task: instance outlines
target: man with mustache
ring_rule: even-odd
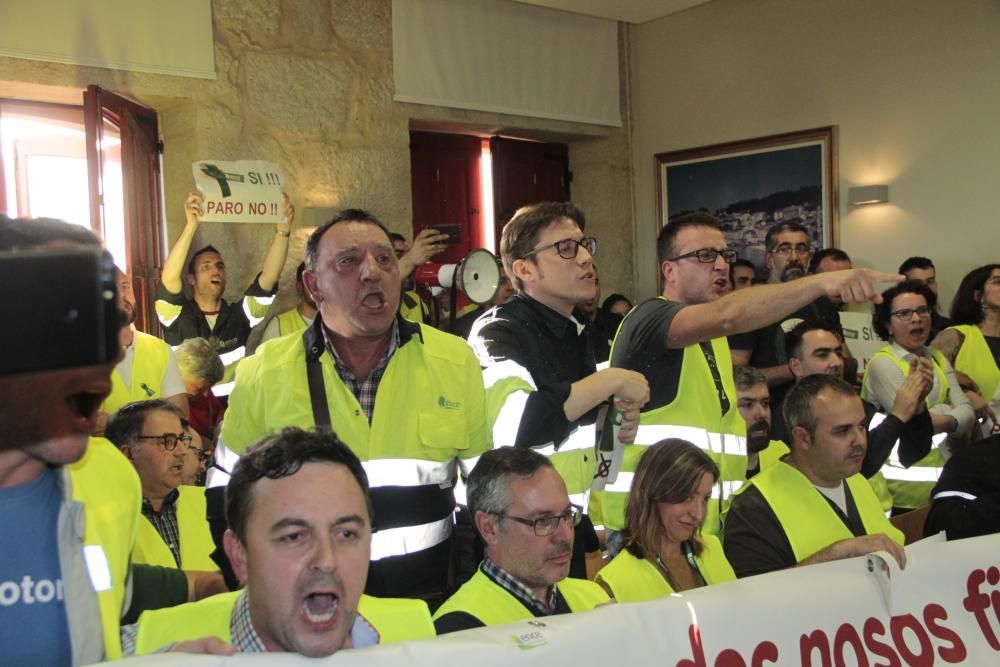
[[[571,504],[563,479],[546,457],[528,448],[502,447],[483,454],[469,476],[467,489],[468,505],[477,530],[486,544],[486,555],[473,577],[443,604],[433,618],[438,634],[559,614],[586,611],[609,601],[607,593],[591,580],[568,578],[573,547],[574,527],[582,517],[582,507]]]
[[[379,599],[362,596],[369,567],[372,533],[372,505],[366,475],[358,458],[332,432],[288,428],[250,448],[235,467],[227,492],[226,511],[229,527],[224,537],[225,550],[244,589],[192,603],[144,613],[137,624],[122,629],[125,654],[146,654],[168,646],[184,651],[186,642],[207,636],[215,637],[231,647],[228,652],[294,652],[311,657],[325,657],[343,649],[435,636],[427,605],[419,600]]]
[[[776,388],[786,388],[793,381],[784,351],[784,333],[782,322],[789,319],[805,319],[822,321],[832,328],[839,330],[840,326],[838,312],[831,299],[841,300],[838,294],[820,297],[778,320],[763,327],[728,337],[734,366],[749,365],[762,370],[773,393]],[[781,284],[797,280],[806,276],[812,253],[812,245],[808,229],[796,220],[776,223],[769,228],[765,238],[765,266],[768,273],[767,284]]]
[[[816,374],[802,379],[789,393],[783,410],[792,435],[790,454],[755,476],[735,494],[725,520],[724,543],[725,554],[739,578],[799,565],[806,565],[859,556],[881,550],[888,551],[903,568],[906,562],[902,533],[889,523],[871,486],[860,473],[866,450],[865,412],[861,400],[851,386],[835,376]]]
[[[771,440],[771,404],[766,379],[760,371],[750,366],[738,366],[733,369],[734,382],[736,389],[737,405],[747,428],[747,480],[776,462],[790,450],[783,442]]]
[[[312,325],[299,335],[286,336],[266,342],[242,363],[222,428],[215,462],[229,468],[229,459],[263,437],[289,424],[301,427],[330,426],[361,460],[370,478],[379,528],[372,541],[372,566],[366,590],[372,595],[443,600],[449,591],[455,500],[454,487],[460,468],[490,447],[482,372],[470,347],[461,339],[399,315],[400,273],[387,228],[370,212],[348,208],[317,229],[307,241],[304,283],[319,311]],[[225,483],[223,474],[209,477],[209,486]]]
[[[188,414],[189,407],[187,395],[174,352],[166,343],[158,338],[135,329],[136,311],[136,301],[130,278],[123,271],[117,269],[118,306],[125,313],[127,326],[123,329],[120,337],[125,355],[112,372],[112,391],[101,407],[96,435],[103,433],[107,419],[127,403],[159,398],[165,398],[179,408],[184,415]]]

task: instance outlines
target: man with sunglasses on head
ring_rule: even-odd
[[[106,437],[120,449],[136,468],[142,487],[142,519],[138,525],[133,556],[134,562],[199,571],[215,571],[217,567],[210,557],[214,547],[206,516],[205,488],[181,484],[193,439],[187,432],[188,424],[177,407],[163,398],[125,404],[108,423]]]
[[[589,610],[610,600],[606,592],[592,581],[568,577],[575,530],[582,516],[582,507],[571,503],[561,476],[545,456],[526,448],[503,447],[483,454],[469,476],[467,489],[468,505],[478,532],[486,544],[486,555],[473,577],[443,604],[433,618],[438,635],[471,628],[504,624],[534,618]]]
[[[767,284],[727,293],[729,264],[735,260],[735,252],[729,250],[718,220],[709,214],[692,213],[671,220],[659,233],[657,246],[662,282],[662,296],[642,302],[625,318],[613,344],[611,366],[639,371],[650,381],[650,399],[643,410],[634,445],[626,445],[618,478],[595,496],[593,503],[599,506],[606,528],[619,532],[624,526],[624,509],[632,474],[645,447],[667,437],[682,437],[701,446],[719,465],[721,473],[702,530],[713,533],[719,532],[719,516],[730,493],[746,480],[747,462],[745,441],[746,429],[738,408],[729,347],[725,337],[771,324],[823,296],[839,295],[846,303],[880,298],[875,283],[900,281],[902,277],[861,268],[802,277],[793,284]]]
[[[596,274],[593,267],[596,239],[584,236],[585,217],[574,204],[546,202],[519,209],[503,229],[500,250],[504,268],[518,292],[475,322],[468,339],[483,366],[487,393],[487,406],[495,446],[531,447],[548,456],[563,479],[573,502],[585,508],[595,471],[595,423],[599,405],[614,397],[623,417],[619,438],[630,443],[638,421],[639,411],[648,398],[648,384],[640,373],[621,369],[596,369],[592,322],[578,310],[578,304],[597,295]],[[597,552],[596,534],[588,517],[577,529],[572,576],[586,577],[585,552]]]

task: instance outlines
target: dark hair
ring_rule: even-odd
[[[676,437],[658,442],[647,448],[639,460],[626,502],[625,513],[624,547],[638,559],[657,554],[664,531],[657,507],[659,503],[680,503],[686,501],[696,489],[704,474],[708,472],[716,482],[720,473],[718,465],[703,451],[688,441]],[[693,549],[696,554],[700,553],[702,545],[696,534],[691,539]]]
[[[729,273],[730,284],[735,287],[735,269],[739,267],[750,268],[756,278],[757,268],[750,260],[742,258],[737,258],[730,264]]]
[[[822,321],[818,320],[804,320],[799,322],[787,332],[785,334],[785,350],[787,359],[796,358],[802,360],[802,347],[805,334],[811,331],[825,331],[830,333],[840,340],[840,335],[838,331]]]
[[[302,283],[302,275],[305,269],[305,262],[303,261],[299,263],[296,269],[296,283]]]
[[[767,379],[759,369],[748,365],[738,365],[733,367],[733,375],[736,389],[745,391],[755,386],[767,383]]]
[[[202,254],[212,252],[222,257],[221,253],[213,246],[209,244],[195,251],[190,258],[187,265],[187,273],[193,275],[195,272],[197,258]]]
[[[1000,264],[993,264],[985,265],[972,270],[963,278],[953,300],[950,315],[954,324],[978,324],[984,317],[981,302],[976,300],[975,292],[984,290],[986,282],[994,270],[1000,269]]]
[[[844,250],[833,247],[820,249],[812,255],[808,268],[808,273],[813,274],[817,273],[820,263],[825,259],[829,258],[836,261],[846,262],[851,263],[851,258]]]
[[[551,461],[543,455],[529,448],[521,447],[501,447],[486,452],[480,458],[468,476],[467,485],[467,500],[469,509],[473,516],[478,512],[503,514],[510,505],[508,478],[513,476],[530,477],[543,468],[553,469]]]
[[[899,295],[913,293],[924,297],[928,307],[933,311],[936,304],[936,299],[932,291],[921,281],[904,281],[882,292],[882,303],[873,304],[872,328],[882,340],[889,341],[891,337],[889,330],[889,322],[891,314],[893,300]]]
[[[811,405],[813,399],[826,389],[842,395],[857,397],[860,399],[854,389],[840,377],[823,374],[812,374],[804,377],[791,387],[785,399],[783,410],[786,425],[789,435],[797,425],[805,428],[811,437],[815,437],[817,421]]]
[[[182,411],[174,404],[162,398],[132,402],[121,407],[111,418],[105,429],[105,438],[120,448],[127,445],[132,446],[139,444],[138,436],[142,435],[142,431],[147,417],[151,413],[161,411],[168,412],[175,415],[180,419],[183,429],[187,429],[189,424]]]
[[[312,233],[306,242],[305,263],[309,270],[314,271],[318,270],[319,250],[319,245],[323,236],[332,226],[344,222],[359,222],[375,225],[384,232],[391,245],[391,232],[380,220],[371,213],[362,209],[344,209],[328,222],[323,224]]]
[[[933,263],[929,258],[920,256],[914,256],[908,258],[902,262],[898,269],[898,273],[904,274],[914,269],[932,270],[936,269]]]
[[[396,243],[394,242],[400,241],[406,243],[406,238],[402,234],[395,232],[389,232],[389,237],[391,242]]]
[[[769,252],[773,252],[774,248],[774,238],[779,234],[786,232],[793,232],[804,233],[811,242],[811,237],[807,228],[799,222],[795,221],[788,221],[774,224],[769,228],[765,236],[765,249]]]
[[[662,266],[664,262],[677,255],[676,240],[680,232],[687,228],[706,227],[721,231],[721,224],[717,218],[707,213],[696,212],[685,214],[670,220],[660,231],[657,238],[657,251],[658,265]]]
[[[281,432],[266,437],[250,447],[235,465],[225,493],[225,514],[229,527],[241,542],[245,542],[246,527],[252,508],[252,486],[262,478],[276,480],[294,475],[307,463],[333,463],[345,466],[357,482],[364,496],[370,520],[374,518],[367,476],[358,457],[329,428],[319,428],[308,431],[295,427],[285,427]]]
[[[12,251],[33,249],[54,241],[65,241],[88,247],[101,246],[101,241],[93,232],[86,228],[60,220],[49,218],[9,218],[0,214],[0,251]]]
[[[571,202],[543,202],[518,209],[503,228],[500,243],[500,253],[504,268],[510,278],[515,289],[522,289],[521,281],[515,276],[512,266],[514,261],[525,258],[534,247],[541,232],[551,224],[559,219],[566,218],[573,221],[581,231],[585,229],[586,222],[583,212]]]
[[[625,302],[629,307],[630,310],[633,306],[630,300],[622,294],[614,293],[605,298],[600,308],[605,311],[610,311],[611,308],[619,302]]]

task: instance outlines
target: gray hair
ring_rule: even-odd
[[[217,351],[210,342],[203,338],[193,338],[183,341],[176,351],[176,358],[182,379],[203,381],[212,386],[218,383],[223,377],[225,368]]]
[[[139,438],[142,433],[147,416],[154,412],[168,412],[177,416],[180,420],[184,430],[188,429],[189,423],[182,411],[174,404],[162,398],[128,403],[120,408],[110,420],[105,431],[105,437],[117,447],[129,446],[138,447],[141,442]]]
[[[529,448],[517,447],[503,447],[486,452],[481,456],[469,475],[467,485],[467,504],[474,517],[477,512],[504,514],[510,504],[508,478],[512,476],[530,477],[543,468],[554,468],[549,459]]]

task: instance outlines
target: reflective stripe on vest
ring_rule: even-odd
[[[453,515],[449,516],[443,519],[422,525],[402,527],[380,530],[372,534],[371,551],[371,560],[376,560],[418,552],[433,547],[447,539],[451,535],[454,522]]]
[[[443,488],[449,488],[456,474],[456,463],[454,459],[442,462],[412,459],[378,459],[361,462],[368,477],[370,487],[374,488],[386,486],[414,486],[437,485]]]
[[[644,445],[651,445],[668,438],[679,438],[690,442],[704,451],[717,454],[729,454],[747,456],[746,438],[735,434],[726,434],[711,432],[701,428],[688,426],[646,424],[639,426],[636,437],[635,444]]]
[[[532,448],[537,452],[546,456],[551,456],[555,453],[559,453],[582,449],[589,450],[595,448],[596,432],[595,424],[590,424],[577,427],[557,448],[553,443],[540,447]]]
[[[954,497],[972,501],[976,500],[978,496],[969,493],[958,491],[945,491],[934,494],[933,499],[936,500]]]
[[[225,366],[228,366],[246,356],[246,346],[245,345],[236,348],[228,352],[220,354],[219,356]]]
[[[728,500],[730,496],[741,488],[745,482],[741,480],[722,480],[713,485],[711,498],[716,499]],[[629,493],[635,473],[631,472],[620,472],[615,483],[607,485],[604,490],[609,491],[623,493]]]

